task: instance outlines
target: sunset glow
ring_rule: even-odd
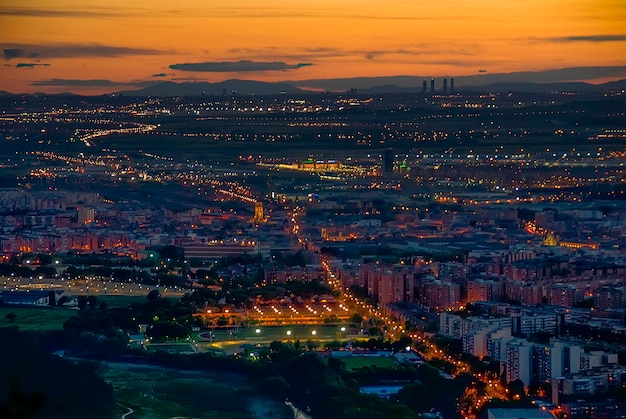
[[[502,73],[583,67],[626,67],[626,6],[623,1],[537,0],[503,2],[494,0],[433,2],[394,0],[384,1],[361,0],[301,2],[283,0],[257,1],[194,0],[181,2],[136,0],[126,1],[25,0],[18,2],[3,0],[0,4],[0,43],[4,54],[0,89],[12,92],[62,92],[99,93],[133,89],[151,82],[169,80],[219,81],[232,78],[272,81],[322,79],[350,77],[407,75],[436,77]],[[618,79],[626,76],[623,68],[616,68],[599,75],[592,72],[584,80],[593,81]]]

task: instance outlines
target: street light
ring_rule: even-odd
[[[291,330],[287,330],[286,333],[288,336],[291,336],[292,333]]]
[[[256,334],[260,334],[261,332],[261,330],[260,329],[256,329],[255,332]]]
[[[310,333],[315,336],[317,332],[315,331],[317,330],[314,330]]]

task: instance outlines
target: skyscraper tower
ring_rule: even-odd
[[[423,81],[423,93],[427,93],[427,82],[425,78]]]
[[[383,174],[392,173],[393,173],[394,155],[393,149],[390,148],[383,151],[383,156],[382,168]]]
[[[451,78],[450,81],[450,93],[454,93],[454,78]]]
[[[430,84],[431,88],[431,94],[434,94],[435,92],[435,82],[434,78],[431,78]]]
[[[448,93],[448,86],[447,82],[448,82],[446,78],[444,78],[443,81],[443,93],[446,94]]]

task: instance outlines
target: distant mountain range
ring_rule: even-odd
[[[234,79],[215,83],[205,82],[190,82],[176,83],[171,81],[167,81],[155,84],[139,90],[130,90],[118,92],[117,94],[140,96],[191,96],[212,95],[222,95],[225,93],[229,95],[236,93],[240,95],[259,95],[292,94],[305,92],[303,90],[288,83],[274,83],[246,80],[238,80]]]
[[[510,92],[539,93],[560,92],[564,91],[586,93],[597,93],[622,90],[626,89],[626,79],[617,81],[594,85],[589,83],[581,82],[536,83],[514,82],[506,82],[472,86],[473,85],[463,85],[459,87],[455,86],[455,90],[468,92],[472,91],[479,92]],[[382,85],[358,90],[363,93],[407,92],[418,93],[422,91],[422,87],[402,87],[394,85]]]
[[[191,82],[177,83],[169,81],[159,83],[137,90],[129,90],[117,92],[117,94],[133,96],[195,96],[208,95],[219,96],[225,94],[230,95],[234,93],[241,95],[267,95],[294,94],[311,92],[312,90],[304,87],[283,82],[275,83],[244,80],[229,80],[217,83],[201,82]],[[524,82],[510,83],[504,82],[489,84],[481,86],[463,85],[455,86],[455,90],[460,91],[493,92],[512,92],[545,93],[555,91],[568,91],[572,92],[597,93],[626,89],[626,79],[597,85],[581,82],[535,83]],[[393,84],[376,85],[369,87],[358,88],[357,93],[368,94],[397,93],[402,92],[418,93],[422,91],[422,79],[411,77],[415,83],[412,87]],[[346,91],[352,87],[348,87],[344,89],[332,89],[336,91]],[[306,82],[297,82],[306,86]]]
[[[518,89],[525,91],[542,92],[555,90],[567,90],[582,89],[579,91],[593,91],[597,89],[593,84],[576,82],[581,80],[626,79],[626,66],[615,66],[609,67],[595,66],[589,66],[535,71],[528,71],[504,73],[489,73],[483,70],[476,74],[460,76],[440,76],[432,78],[427,76],[356,77],[352,78],[320,79],[297,81],[284,81],[299,88],[313,90],[344,91],[354,88],[364,92],[371,90],[376,92],[395,91],[414,91],[421,92],[423,83],[426,79],[428,89],[430,89],[430,81],[434,80],[436,90],[442,89],[443,79],[449,79],[449,88],[453,77],[456,90],[476,90],[481,91],[497,89],[499,90]],[[616,89],[608,85],[597,85],[601,89]],[[624,86],[624,82],[620,81],[618,86]]]
[[[589,83],[581,82],[567,82],[545,83],[525,83],[521,82],[513,83],[495,83],[484,86],[463,86],[462,90],[466,91],[497,92],[523,92],[534,93],[561,92],[565,91],[570,92],[597,93],[622,90],[626,89],[626,79],[617,81],[594,85]]]
[[[276,95],[285,94],[290,95],[325,91],[336,92],[345,92],[354,88],[359,94],[410,93],[421,93],[424,80],[427,80],[427,86],[430,91],[430,78],[411,76],[395,76],[391,77],[359,77],[353,78],[308,80],[277,82],[267,82],[233,79],[215,83],[196,81],[189,82],[163,81],[142,82],[142,88],[120,91],[114,94],[128,96],[159,96],[163,97],[182,96],[199,96],[204,95],[217,96],[237,94],[245,96],[250,95]],[[550,71],[497,74],[483,74],[454,77],[454,90],[461,92],[494,92],[546,93],[557,91],[592,93],[626,90],[626,79],[600,84],[594,84],[583,82],[560,82],[554,74],[557,70]],[[434,78],[436,91],[441,91],[444,77]],[[12,95],[12,93],[0,90],[0,96]],[[69,95],[80,96],[73,93],[59,93],[54,96]],[[447,76],[449,89],[452,83]],[[46,93],[37,93],[34,95],[46,95]]]

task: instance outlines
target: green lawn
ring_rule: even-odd
[[[211,350],[228,354],[240,352],[244,345],[254,345],[259,344],[266,345],[274,341],[299,341],[304,346],[308,340],[319,342],[322,348],[326,342],[337,340],[346,340],[347,334],[356,333],[357,330],[346,325],[333,324],[331,325],[308,325],[286,326],[253,326],[245,328],[225,330],[227,329],[215,330],[213,334],[213,340],[209,339],[208,331],[193,332],[191,338],[198,342],[198,350],[202,352]],[[341,327],[345,327],[346,331],[341,333]]]
[[[118,363],[99,363],[99,375],[113,387],[115,397],[120,407],[120,415],[132,408],[135,412],[130,418],[149,419],[179,417],[208,418],[263,418],[270,417],[280,419],[292,417],[291,412],[283,403],[257,396],[253,383],[241,376],[233,374],[178,370],[155,366]]]
[[[308,325],[286,326],[253,326],[245,328],[234,329],[219,329],[212,332],[215,340],[224,342],[233,340],[244,341],[247,343],[268,343],[272,341],[298,340],[305,342],[310,339],[317,341],[321,341],[344,340],[345,336],[351,333],[352,329],[346,325],[332,324],[334,325]],[[208,331],[204,331],[192,333],[192,338],[198,341],[208,341]],[[346,331],[341,333],[341,327],[345,327]]]
[[[389,356],[363,356],[353,355],[349,356],[340,358],[345,365],[348,371],[352,371],[363,367],[370,366],[376,366],[384,368],[392,368],[398,365],[398,362],[396,358]]]
[[[14,326],[18,326],[20,330],[29,331],[40,331],[59,330],[63,328],[63,323],[70,317],[77,315],[77,311],[69,308],[51,307],[8,307],[4,306],[0,308],[0,327]],[[10,313],[15,314],[15,319],[12,323],[6,316]]]

